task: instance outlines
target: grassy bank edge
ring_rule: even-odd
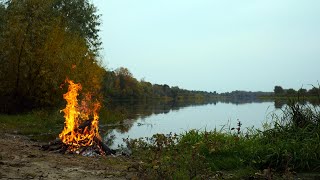
[[[217,130],[206,132],[196,130],[192,130],[180,135],[172,134],[157,134],[149,139],[142,139],[128,140],[128,147],[132,149],[134,158],[139,158],[145,163],[143,168],[140,168],[141,173],[148,177],[166,178],[170,177],[174,179],[205,179],[209,178],[224,179],[233,179],[250,178],[257,179],[262,178],[289,179],[297,177],[297,173],[308,172],[319,172],[320,168],[320,116],[319,107],[308,105],[301,105],[297,103],[293,103],[283,109],[283,115],[280,117],[276,115],[273,123],[265,126],[264,130],[254,129],[241,130],[241,122],[233,128],[230,127],[225,130]],[[320,175],[316,173],[315,177],[319,177]]]

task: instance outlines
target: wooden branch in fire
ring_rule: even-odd
[[[85,127],[91,128],[90,127],[92,123],[93,119],[90,119],[83,122],[83,123],[78,126],[78,129],[82,131],[84,131]]]
[[[64,154],[67,153],[73,153],[82,154],[86,151],[91,147],[95,153],[102,155],[104,154],[107,155],[115,154],[117,152],[116,151],[109,148],[100,138],[96,137],[93,138],[94,143],[92,146],[88,147],[88,146],[78,148],[80,149],[74,152],[68,150],[68,148],[69,146],[65,144],[59,139],[57,139],[53,141],[48,143],[49,144],[43,145],[41,147],[41,149],[45,151],[52,151]],[[88,130],[89,129],[93,120],[94,119],[90,119],[85,121],[78,126],[78,130],[82,131],[83,132],[87,126]]]

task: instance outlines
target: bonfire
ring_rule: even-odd
[[[103,143],[99,134],[99,117],[98,112],[101,106],[97,100],[92,100],[92,97],[90,93],[85,94],[79,105],[78,100],[80,90],[81,92],[82,87],[80,83],[75,83],[71,80],[67,79],[66,81],[69,85],[67,93],[62,96],[67,102],[66,107],[62,110],[61,110],[64,114],[65,122],[63,131],[59,135],[59,139],[52,142],[47,145],[41,147],[45,150],[52,150],[57,151],[63,153],[75,153],[85,155],[99,154],[102,155],[115,153],[110,149]]]

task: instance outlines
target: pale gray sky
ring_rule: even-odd
[[[98,13],[102,14],[101,36],[104,49],[101,54],[104,62],[108,69],[114,69],[121,66],[128,68],[139,81],[142,77],[149,82],[181,87],[187,89],[224,92],[233,90],[272,91],[275,85],[281,85],[285,88],[299,88],[303,85],[306,89],[311,87],[307,84],[316,84],[320,77],[320,0],[314,0],[92,0],[98,9]]]

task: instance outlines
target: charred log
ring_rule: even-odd
[[[85,146],[81,147],[77,151],[73,152],[69,150],[68,151],[69,146],[65,144],[59,139],[52,141],[47,144],[40,146],[41,150],[46,151],[50,151],[59,153],[64,154],[72,153],[81,154],[83,155],[86,151],[91,149],[93,152],[99,155],[103,155],[103,154],[107,155],[116,154],[116,151],[111,149],[97,137],[94,137],[94,145],[93,145],[89,147]]]
[[[94,137],[94,140],[97,145],[104,151],[106,155],[116,154],[116,151],[111,149],[104,143],[98,138],[96,137]]]
[[[102,142],[100,138],[94,136],[93,141],[93,145],[91,146],[85,146],[79,147],[76,151],[70,147],[72,145],[65,144],[59,139],[57,138],[56,140],[52,141],[48,144],[41,146],[41,149],[47,151],[51,151],[58,152],[63,154],[67,153],[71,153],[82,154],[82,155],[86,154],[91,151],[92,152],[96,154],[103,155],[107,155],[116,154],[116,151],[109,148],[106,144]],[[87,130],[90,130],[93,120],[92,117],[91,119],[85,121],[80,124],[75,130],[75,132],[82,132],[82,133]],[[80,141],[79,144],[82,144],[85,143]]]
[[[61,149],[60,149],[57,151],[58,153],[65,154],[68,149],[68,145],[67,147],[66,145],[62,143],[63,144]]]
[[[93,119],[90,119],[83,122],[83,123],[78,126],[78,129],[82,131],[84,131],[84,130],[87,126],[89,130],[89,127],[90,129]]]

